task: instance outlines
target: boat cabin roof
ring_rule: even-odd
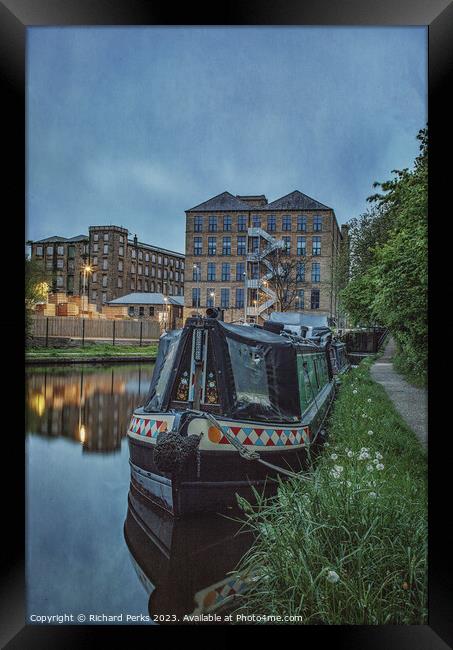
[[[233,419],[293,423],[299,420],[307,405],[329,380],[325,350],[322,345],[287,333],[276,333],[261,328],[225,323],[215,318],[188,318],[184,329],[169,331],[161,337],[156,363],[144,411],[149,412],[191,409],[203,410]],[[304,402],[301,396],[305,389],[305,376],[308,372],[312,373],[311,383],[316,386]],[[196,399],[194,385],[202,382],[200,405],[195,407]]]

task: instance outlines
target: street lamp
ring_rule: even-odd
[[[164,330],[166,333],[167,329],[168,313],[168,297],[164,296],[165,309],[164,318]]]
[[[266,279],[264,279],[262,283],[265,289],[268,287],[268,283]],[[264,291],[265,295],[265,302],[267,302],[268,295],[267,295],[266,291]],[[265,310],[266,315],[267,317],[267,306]]]
[[[244,281],[244,323],[247,323],[247,277],[247,273],[245,272],[243,273]]]
[[[194,263],[192,268],[196,269],[197,287],[197,301],[196,299],[197,305],[196,303],[197,311],[197,315],[199,315],[200,307],[200,293],[201,295],[200,286],[200,276],[201,274],[199,265]]]
[[[87,299],[85,302],[84,298],[88,299],[87,298],[86,291],[86,283],[87,275],[92,272],[92,267],[88,264],[86,264],[83,268],[83,277],[82,298],[82,303],[83,311],[87,311]],[[85,305],[83,304],[86,303]]]

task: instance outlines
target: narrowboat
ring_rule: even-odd
[[[237,503],[237,495],[253,502],[256,491],[266,497],[276,492],[278,476],[284,478],[305,469],[323,440],[323,425],[335,394],[335,383],[328,346],[284,331],[274,332],[267,323],[262,327],[225,323],[217,318],[215,310],[208,310],[208,315],[188,318],[183,329],[169,331],[162,335],[149,391],[144,405],[134,410],[129,424],[128,435],[132,484],[151,500],[177,517],[190,513],[220,511]]]
[[[247,589],[251,578],[235,571],[239,562],[253,542],[253,534],[239,522],[218,514],[197,515],[192,517],[175,518],[160,508],[155,507],[131,485],[128,497],[128,508],[124,528],[124,537],[134,569],[148,599],[148,611],[152,621],[159,624],[213,623],[215,618],[208,614],[224,614],[236,606],[240,597]]]
[[[274,324],[281,323],[284,330],[303,337],[307,340],[323,345],[327,346],[333,373],[338,384],[342,375],[350,369],[350,362],[347,353],[346,343],[335,336],[331,328],[333,321],[329,317],[322,315],[303,314],[299,312],[272,312],[268,320]]]

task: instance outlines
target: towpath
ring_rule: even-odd
[[[426,448],[428,444],[427,389],[417,388],[408,383],[403,377],[394,370],[392,360],[396,350],[396,345],[394,340],[391,336],[387,342],[383,355],[371,366],[371,375],[375,381],[382,384],[397,410],[411,429],[415,432],[422,445]]]

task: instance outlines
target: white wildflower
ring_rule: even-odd
[[[338,582],[340,578],[338,574],[334,571],[330,570],[327,575],[327,579],[329,582],[334,584],[334,583]]]
[[[369,397],[367,401],[369,402],[367,403],[369,403],[373,402],[372,401],[371,397],[370,399]]]
[[[381,463],[377,465],[376,464],[376,468],[379,470],[383,470],[384,469],[384,465]]]
[[[366,418],[368,416],[364,413],[362,413],[362,418]]]
[[[346,483],[347,487],[351,487],[352,483],[351,485],[351,481],[347,480],[349,481],[346,481]]]
[[[370,457],[369,453],[367,451],[363,451],[359,454],[358,459],[361,460],[369,459]]]
[[[357,389],[354,389],[353,392],[353,394],[357,394]]]
[[[329,447],[331,445],[327,442],[325,442],[324,445],[325,447]]]
[[[332,454],[331,454],[330,458],[333,460],[337,460],[338,456],[338,455],[334,453]]]
[[[372,464],[368,464],[367,466],[367,470],[369,471],[373,471],[374,468]]]
[[[375,452],[375,456],[377,459],[381,459],[383,458],[382,454],[378,453],[380,452]]]
[[[343,472],[343,467],[341,466],[335,465],[330,471],[330,475],[336,479],[340,477],[342,470]]]
[[[370,492],[369,495],[372,498],[376,498],[377,496],[378,495],[374,492]]]
[[[379,459],[375,458],[372,462],[376,465],[379,464]]]
[[[368,435],[371,436],[375,433],[371,430],[368,430]]]
[[[348,450],[347,455],[349,458],[353,457],[354,453],[350,450]]]

